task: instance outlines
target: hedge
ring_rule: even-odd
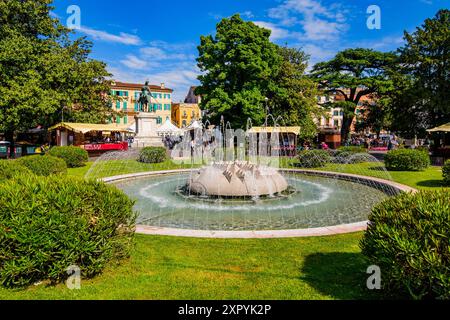
[[[35,176],[21,179],[12,179],[3,183],[0,189],[0,283],[6,287],[25,287],[36,282],[48,280],[52,283],[57,283],[67,278],[66,268],[75,265],[79,267],[83,278],[89,278],[100,273],[110,262],[128,256],[133,237],[136,216],[132,209],[134,203],[123,193],[114,187],[99,182],[61,176],[39,177]]]
[[[167,158],[166,149],[163,147],[144,147],[140,152],[139,156],[138,161],[144,163],[159,163],[164,162]]]
[[[442,172],[443,170],[443,176],[444,182],[445,184],[450,185],[450,160],[448,160],[445,162]]]
[[[429,155],[425,152],[419,150],[409,149],[399,149],[397,150],[392,150],[387,153],[385,157],[385,165],[388,170],[401,171],[418,171],[426,169],[431,163],[430,160]]]
[[[298,156],[298,166],[305,168],[311,168],[324,167],[327,163],[331,163],[332,159],[330,155],[327,151],[323,150],[304,150],[306,151],[301,151]]]
[[[42,176],[48,176],[54,174],[67,174],[67,166],[64,160],[59,158],[48,155],[43,156],[39,155],[35,156],[28,156],[17,159],[16,161],[20,164],[28,168],[32,172],[37,175]]]
[[[17,177],[21,175],[32,175],[33,173],[26,167],[14,160],[0,160],[0,182]]]
[[[86,165],[86,163],[89,159],[88,152],[85,150],[78,147],[72,146],[66,146],[62,147],[53,147],[49,152],[50,155],[63,159],[65,161],[68,168],[73,168],[82,167]]]
[[[374,208],[369,218],[370,222],[361,244],[362,251],[369,259],[371,264],[379,266],[381,270],[384,289],[392,293],[408,295],[415,299],[431,298],[450,299],[450,190],[442,190],[436,191],[425,191],[415,194],[402,194],[394,198],[390,198]]]

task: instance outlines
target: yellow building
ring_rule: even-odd
[[[171,115],[172,121],[180,128],[184,128],[188,126],[193,122],[201,119],[201,111],[198,104],[184,103],[173,103],[172,106],[172,111]]]
[[[114,81],[111,86],[112,91],[111,94],[120,97],[113,106],[115,110],[124,112],[125,116],[116,118],[115,121],[118,124],[130,124],[134,123],[134,117],[140,109],[138,101],[141,90],[144,84],[137,84]],[[149,85],[152,97],[149,109],[155,112],[158,117],[157,121],[158,125],[162,125],[166,120],[171,118],[172,95],[173,90],[165,87],[164,82],[160,86],[154,85]]]

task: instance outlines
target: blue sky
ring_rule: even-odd
[[[223,18],[238,13],[244,18],[272,30],[272,39],[275,43],[302,48],[311,55],[310,65],[331,58],[337,51],[350,47],[366,47],[383,51],[392,50],[402,45],[403,30],[412,31],[427,18],[434,16],[439,8],[450,8],[450,0],[280,0],[174,0],[170,1],[136,0],[119,1],[115,0],[54,0],[55,14],[64,24],[69,16],[66,9],[71,5],[78,5],[81,10],[81,29],[76,31],[79,36],[86,36],[94,42],[92,57],[106,62],[110,71],[116,80],[141,83],[148,79],[153,84],[163,83],[174,90],[174,101],[183,100],[190,86],[198,84],[196,78],[199,73],[195,60],[200,36],[214,33],[215,25]],[[381,30],[369,30],[366,25],[368,16],[367,9],[371,5],[378,5],[381,10]]]

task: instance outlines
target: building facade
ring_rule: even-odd
[[[193,122],[201,119],[201,111],[198,104],[194,103],[173,103],[172,106],[171,118],[173,123],[177,125],[180,128],[184,128],[189,126]]]
[[[110,122],[114,122],[118,124],[134,124],[134,116],[142,109],[138,102],[143,84],[137,84],[114,81],[111,86],[111,94],[117,98],[112,107],[117,111],[121,111],[125,115],[116,117],[116,119],[111,119]],[[151,93],[151,102],[149,108],[152,111],[158,116],[157,121],[157,125],[162,125],[167,119],[171,119],[172,99],[173,90],[168,88],[167,89],[163,83],[159,86],[155,85],[149,85]]]
[[[316,119],[316,122],[320,130],[341,130],[342,126],[343,118],[343,110],[340,108],[330,108],[326,113],[326,114],[319,119]],[[352,123],[351,130],[354,133],[356,125],[358,122],[360,117],[364,115],[368,104],[372,105],[376,104],[376,98],[371,95],[362,96],[356,108],[355,112],[355,116]],[[340,93],[327,96],[321,96],[317,97],[319,105],[324,105],[328,103],[332,104],[332,103],[340,101],[345,101],[345,97]],[[348,90],[344,90],[345,94],[349,94]]]

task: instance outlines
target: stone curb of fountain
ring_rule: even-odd
[[[198,238],[246,239],[289,238],[326,236],[343,234],[363,231],[367,229],[368,221],[354,223],[334,226],[303,229],[279,230],[238,231],[219,231],[197,230],[181,229],[139,225],[136,226],[136,233],[148,235],[171,236]],[[342,179],[346,179],[357,182],[361,181],[378,183],[383,185],[392,187],[399,192],[418,192],[414,188],[391,181],[383,179],[353,174],[324,171],[301,169],[279,169],[283,172],[300,173],[328,177],[336,177]],[[101,179],[104,183],[112,183],[133,180],[145,177],[189,172],[196,169],[181,169],[179,170],[172,170],[145,172],[115,176]]]

